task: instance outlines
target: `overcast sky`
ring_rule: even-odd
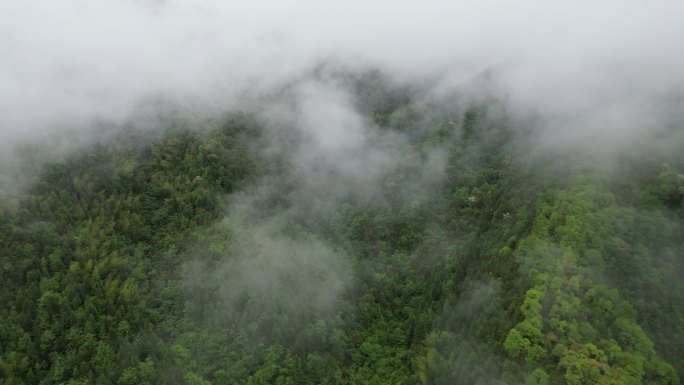
[[[87,126],[94,119],[124,119],[141,101],[159,97],[180,101],[218,102],[229,108],[244,90],[264,92],[323,62],[334,61],[353,68],[378,67],[400,79],[411,80],[440,76],[442,88],[456,87],[484,70],[496,68],[497,89],[513,108],[523,112],[536,111],[556,119],[555,125],[602,127],[612,133],[642,125],[643,114],[659,114],[656,100],[680,95],[684,81],[684,1],[581,1],[557,2],[530,0],[439,1],[435,0],[407,1],[220,1],[209,0],[145,1],[123,0],[5,0],[0,2],[0,139],[7,144],[30,133],[49,133],[64,126]],[[573,116],[592,116],[580,123]]]

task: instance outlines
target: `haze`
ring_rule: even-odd
[[[643,128],[644,113],[653,115],[658,98],[680,95],[684,72],[682,3],[674,1],[576,1],[560,4],[538,1],[481,1],[459,2],[439,1],[369,2],[257,1],[246,3],[213,1],[50,1],[9,1],[0,3],[0,131],[4,145],[37,133],[41,135],[65,128],[86,130],[95,120],[123,121],[146,101],[162,98],[177,103],[195,103],[229,109],[237,106],[247,92],[253,95],[267,92],[292,81],[318,65],[333,62],[351,69],[378,68],[405,82],[428,82],[437,93],[455,89],[487,70],[496,72],[495,89],[516,111],[541,113],[551,117],[551,124],[571,131],[579,126],[627,131]]]

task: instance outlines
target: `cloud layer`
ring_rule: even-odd
[[[103,1],[95,3],[73,0],[46,2],[9,0],[0,4],[0,133],[4,143],[30,133],[42,133],[65,126],[86,126],[96,119],[124,120],[145,100],[160,98],[229,108],[238,105],[245,92],[260,94],[287,83],[324,61],[335,61],[351,67],[376,66],[398,77],[411,80],[439,79],[436,89],[459,87],[484,71],[496,71],[496,90],[519,112],[538,111],[554,117],[556,126],[571,125],[577,115],[591,113],[595,127],[625,125],[624,115],[630,111],[652,113],[651,100],[679,95],[684,77],[684,55],[678,45],[684,40],[684,27],[678,18],[684,11],[681,1],[576,1],[560,4],[531,0],[513,3],[499,0],[460,2],[436,1],[347,1],[343,2],[283,1],[225,2],[210,0],[176,1]]]

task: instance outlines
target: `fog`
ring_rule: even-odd
[[[607,133],[623,135],[643,129],[659,112],[659,99],[680,96],[684,72],[684,54],[679,47],[684,38],[684,27],[679,19],[684,5],[676,1],[574,1],[563,5],[531,0],[519,2],[491,1],[452,2],[444,1],[367,2],[257,1],[246,3],[211,1],[53,1],[10,1],[0,3],[0,135],[5,146],[27,137],[77,129],[82,135],[97,121],[120,122],[133,116],[146,101],[162,99],[181,104],[191,104],[209,110],[239,108],[247,95],[262,94],[289,83],[322,63],[334,62],[350,68],[378,68],[403,81],[429,83],[437,95],[461,87],[471,93],[482,92],[462,87],[485,70],[495,73],[492,90],[516,112],[542,114],[557,132]]]

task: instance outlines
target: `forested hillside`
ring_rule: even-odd
[[[577,146],[553,146],[539,140],[544,123],[510,116],[501,100],[487,100],[463,106],[446,98],[437,102],[373,73],[343,78],[362,121],[338,119],[337,109],[306,124],[371,127],[354,142],[288,129],[298,122],[245,112],[200,121],[175,119],[156,131],[131,126],[42,165],[36,175],[26,175],[32,154],[24,153],[0,194],[0,384],[252,384],[680,384],[684,375],[684,146],[680,126],[600,154]],[[12,180],[25,180],[24,187],[12,187]]]

